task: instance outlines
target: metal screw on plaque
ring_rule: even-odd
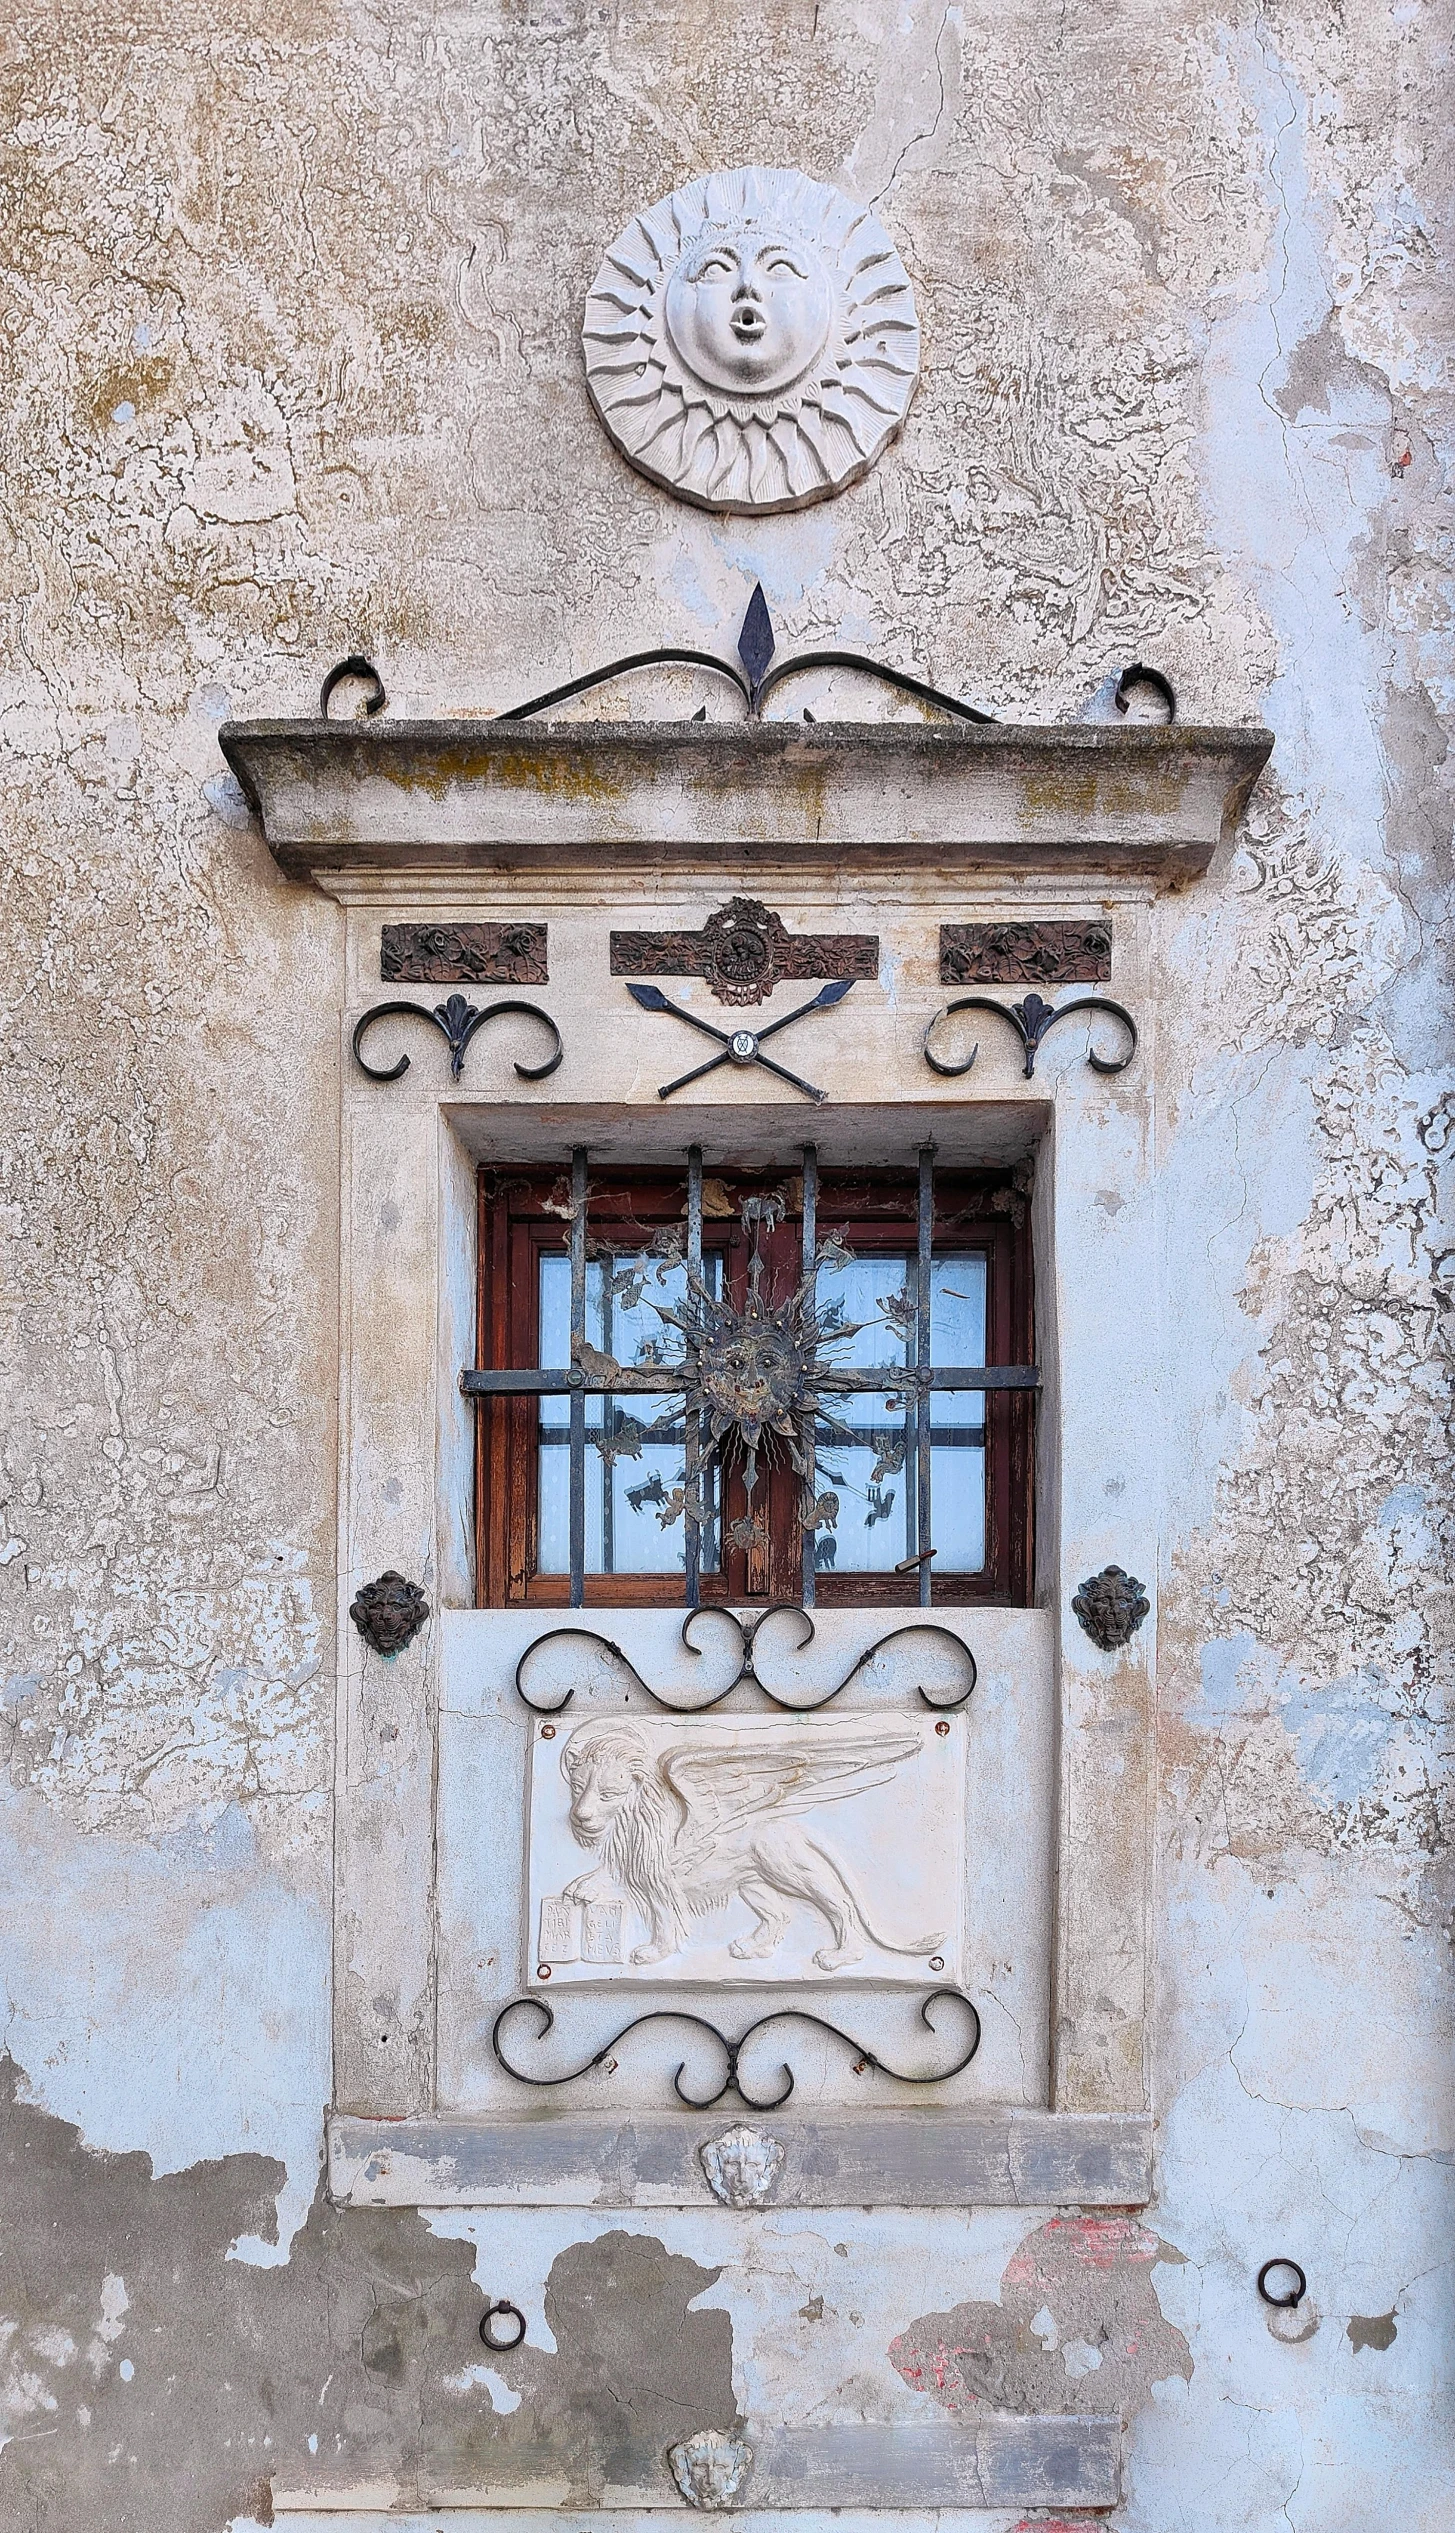
[[[936,1955],[930,1958],[929,1967],[933,1972],[942,1972],[945,1967],[944,1957]]]
[[[935,1730],[938,1737],[945,1737],[949,1735],[951,1725],[946,1721],[942,1720],[936,1724]]]
[[[555,1736],[556,1728],[552,1725],[548,1724],[542,1727],[541,1736],[542,1740],[552,1740]]]
[[[552,1977],[552,1968],[550,1964],[540,1963],[537,1970],[537,1975],[540,1980],[547,1981]]]

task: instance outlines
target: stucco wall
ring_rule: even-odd
[[[534,0],[467,11],[218,6],[12,16],[3,46],[4,360],[6,1327],[4,1838],[18,1896],[4,1942],[18,2227],[0,2269],[10,2383],[0,2516],[35,2533],[200,2533],[265,2512],[273,2461],[318,2435],[398,2486],[430,2439],[466,2454],[528,2406],[577,2452],[711,2422],[777,2372],[826,2417],[931,2404],[923,2354],[951,2322],[999,2351],[1001,2407],[1078,2406],[1107,2331],[1163,2314],[1110,2390],[1132,2420],[1125,2533],[1445,2524],[1449,2459],[1432,2392],[1450,2349],[1442,1674],[1450,1643],[1438,1177],[1455,1115],[1436,961],[1449,926],[1447,353],[1436,288],[1450,101],[1436,8],[883,7],[811,0],[743,13]],[[1148,2232],[1072,2243],[1004,2210],[976,2233],[860,2217],[848,2249],[808,2220],[339,2217],[317,2195],[327,2056],[341,911],[280,877],[214,745],[226,714],[309,709],[325,665],[367,648],[400,710],[495,709],[614,652],[665,639],[729,645],[756,576],[786,643],[835,635],[929,674],[1011,719],[1069,716],[1138,655],[1173,675],[1187,719],[1268,721],[1277,745],[1236,848],[1151,919],[1162,978],[1158,1200],[1168,1302],[1158,1454],[1172,1548],[1161,1582],[1155,2056],[1161,2192]],[[674,505],[618,462],[586,405],[576,341],[583,290],[621,220],[691,171],[756,158],[803,165],[880,208],[915,279],[926,371],[902,441],[865,485],[794,520],[722,521]],[[473,2378],[471,2262],[539,2319],[532,2356]],[[1291,2248],[1308,2265],[1318,2329],[1277,2345],[1250,2285],[1260,2259]],[[674,2352],[648,2394],[627,2363],[645,2342]]]

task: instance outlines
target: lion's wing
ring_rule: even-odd
[[[828,1732],[820,1731],[790,1737],[774,1734],[757,1750],[731,1745],[680,1744],[665,1750],[658,1763],[660,1773],[685,1807],[690,1831],[714,1835],[757,1813],[798,1814],[824,1803],[849,1798],[884,1783],[921,1748],[920,1736],[901,1727]]]

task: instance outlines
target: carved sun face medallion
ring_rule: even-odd
[[[583,338],[588,386],[607,430],[632,465],[682,497],[714,510],[753,512],[787,511],[832,495],[867,472],[901,425],[919,374],[919,330],[909,278],[882,224],[835,189],[792,171],[751,167],[700,177],[634,219],[608,252],[588,296]]]

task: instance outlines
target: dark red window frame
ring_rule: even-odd
[[[570,1174],[496,1165],[480,1170],[478,1364],[496,1370],[530,1367],[536,1360],[540,1254],[566,1252]],[[476,1458],[477,1595],[481,1606],[568,1604],[568,1577],[535,1572],[538,1402],[526,1396],[479,1401]],[[935,1252],[983,1250],[987,1259],[987,1363],[1020,1365],[1033,1361],[1033,1293],[1028,1204],[1007,1172],[935,1171]],[[933,1599],[943,1605],[1028,1603],[1032,1595],[1033,1400],[1025,1391],[983,1393],[987,1459],[986,1566],[978,1576],[935,1576]],[[916,1189],[914,1170],[822,1170],[818,1204],[819,1241],[837,1229],[858,1256],[914,1249]],[[708,1167],[703,1249],[721,1252],[729,1291],[742,1297],[750,1247],[736,1212],[744,1194],[787,1186],[791,1199],[785,1220],[761,1242],[769,1290],[786,1291],[800,1272],[801,1217],[793,1210],[793,1181],[780,1171],[715,1173]],[[802,1575],[797,1478],[780,1462],[766,1479],[767,1557],[753,1563],[729,1548],[720,1573],[702,1576],[703,1601],[799,1601]],[[589,1236],[614,1251],[649,1247],[660,1229],[684,1221],[685,1171],[592,1169],[589,1184]],[[815,1578],[819,1606],[918,1605],[915,1575],[826,1572]],[[683,1606],[683,1581],[675,1575],[587,1575],[585,1605]],[[726,1487],[725,1524],[744,1509],[741,1481],[731,1474]],[[757,1510],[764,1511],[765,1483],[760,1473]]]

